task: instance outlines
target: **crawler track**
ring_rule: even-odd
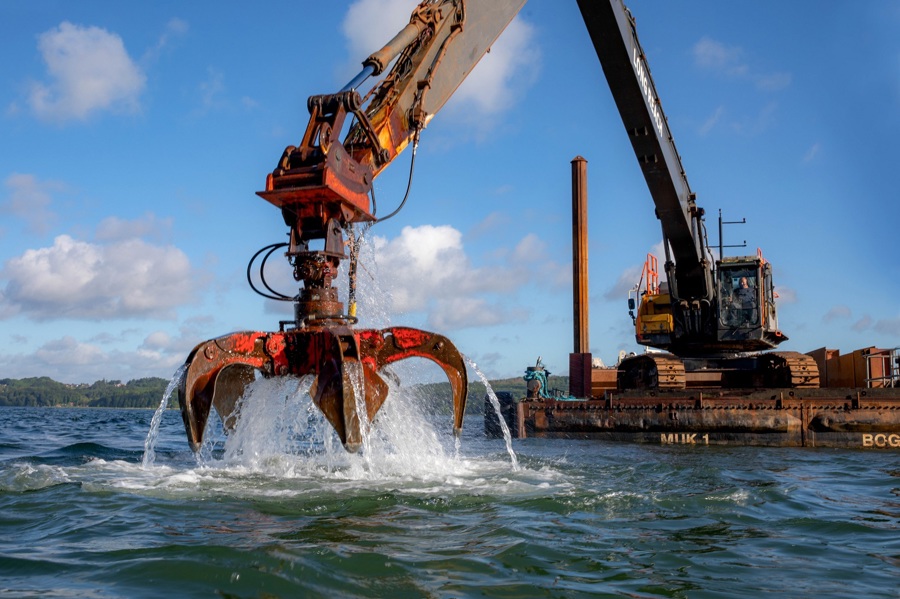
[[[794,388],[817,388],[821,385],[818,367],[814,359],[807,355],[796,352],[769,352],[760,356],[760,367],[763,371],[766,379],[765,387]]]
[[[660,389],[671,390],[684,389],[686,385],[686,377],[684,363],[680,358],[668,353],[653,353],[630,357],[622,361],[619,367],[618,375],[618,388],[623,389]]]
[[[803,389],[817,388],[821,385],[818,367],[813,358],[800,352],[770,352],[748,357],[697,359],[686,360],[669,353],[648,353],[627,358],[620,363],[617,375],[617,389],[622,390],[656,389],[661,390],[678,390],[700,388],[752,389],[756,388]]]

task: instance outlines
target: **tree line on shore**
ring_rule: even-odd
[[[103,380],[90,384],[68,384],[55,381],[47,376],[21,379],[0,379],[0,406],[41,407],[158,408],[169,381],[162,378],[154,377],[135,379],[124,383],[118,380]],[[452,411],[450,383],[443,382],[417,385],[422,396],[432,403],[440,411]],[[525,396],[525,382],[521,377],[490,382],[494,391],[507,391],[518,397]],[[469,394],[468,411],[480,412],[486,390],[481,382],[470,382],[468,388]],[[556,386],[567,389],[568,377],[553,377]],[[178,402],[173,396],[168,404],[170,408],[178,408]]]
[[[55,381],[48,377],[35,377],[20,379],[0,379],[0,406],[41,407],[100,407],[123,408],[158,408],[169,380],[155,377],[136,379],[124,383],[118,380],[103,380],[90,384],[68,384]],[[171,407],[177,407],[177,401],[169,403]]]

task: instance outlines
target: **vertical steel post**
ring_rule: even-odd
[[[588,243],[587,220],[587,160],[580,156],[572,159],[572,228],[573,250],[573,287],[574,309],[574,353],[586,353],[590,352],[589,336],[588,283]]]
[[[573,250],[573,308],[574,346],[569,361],[569,394],[579,398],[591,398],[592,374],[589,338],[588,273],[587,187],[587,161],[580,155],[572,160],[572,228]]]

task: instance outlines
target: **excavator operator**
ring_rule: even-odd
[[[750,288],[748,278],[744,276],[740,278],[738,286],[734,292],[733,299],[735,307],[738,311],[739,317],[739,325],[756,323],[756,298],[754,290]]]

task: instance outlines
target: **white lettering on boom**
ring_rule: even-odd
[[[641,89],[649,108],[650,112],[658,133],[660,140],[666,139],[663,133],[663,123],[659,103],[654,94],[649,74],[637,50],[637,48],[633,47],[633,64]]]

